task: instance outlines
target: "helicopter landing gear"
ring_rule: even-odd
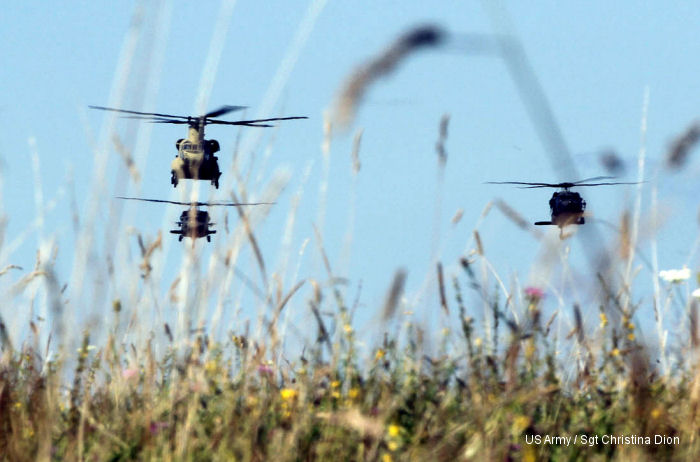
[[[178,241],[182,241],[183,240],[183,236],[182,234],[178,237]]]
[[[175,172],[173,170],[171,173],[171,185],[172,183],[173,187],[177,187],[178,182],[178,178]]]
[[[211,242],[211,236],[208,235],[206,236],[207,242]]]
[[[585,219],[584,217],[580,217],[578,220],[577,224],[581,225],[585,224]]]
[[[219,184],[218,179],[214,179],[213,181],[212,179],[212,183],[215,187],[217,189],[219,188]]]

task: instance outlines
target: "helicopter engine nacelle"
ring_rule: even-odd
[[[212,139],[206,141],[207,148],[209,153],[212,154],[216,153],[220,150],[220,146],[218,141],[214,139]]]

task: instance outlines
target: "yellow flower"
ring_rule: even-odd
[[[210,373],[214,373],[217,369],[217,365],[216,361],[212,360],[210,360],[206,362],[204,367],[206,371]]]
[[[395,424],[390,424],[388,428],[388,432],[389,436],[394,437],[398,436],[400,432],[400,426],[399,426]]]
[[[657,419],[662,413],[661,409],[657,407],[651,411],[651,416],[653,419]]]
[[[385,355],[385,351],[381,348],[377,350],[375,356],[375,360],[381,360]]]
[[[356,399],[359,395],[359,390],[357,387],[353,387],[348,390],[348,397],[351,399]]]
[[[335,380],[331,382],[330,386],[334,389],[340,387],[340,381],[336,380]]]
[[[608,319],[605,313],[600,313],[600,326],[601,328],[606,326],[608,323]]]
[[[289,388],[284,388],[280,390],[280,395],[283,400],[288,401],[294,400],[298,396],[298,392],[296,390]]]
[[[382,456],[382,462],[393,462],[393,460],[390,454],[386,453],[385,452]]]
[[[617,348],[613,349],[610,354],[612,355],[610,356],[619,356],[620,354],[620,350]]]
[[[635,328],[634,324],[632,322],[628,322],[626,325],[626,326],[628,330],[633,331]]]
[[[388,449],[393,452],[394,451],[396,451],[399,447],[399,446],[398,442],[394,441],[389,441],[387,444]]]
[[[339,399],[341,396],[339,392],[337,391],[333,391],[331,394],[332,398],[337,399]]]
[[[529,426],[531,421],[530,417],[522,415],[518,415],[520,416],[515,417],[513,423],[513,429],[515,433],[519,435],[521,433]]]
[[[628,340],[630,341],[634,341],[636,337],[635,337],[634,333],[630,332],[627,336]]]
[[[353,329],[351,325],[349,324],[345,324],[344,327],[343,326],[345,332],[349,334],[353,332]]]
[[[482,339],[479,337],[478,337],[474,340],[474,344],[477,348],[482,346]]]

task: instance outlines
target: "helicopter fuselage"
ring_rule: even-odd
[[[581,225],[586,222],[583,216],[586,205],[586,203],[579,193],[570,191],[567,188],[561,191],[555,192],[549,202],[551,217],[551,224],[558,226],[562,228],[567,225],[574,224]]]
[[[176,142],[176,147],[178,152],[171,164],[171,184],[176,187],[180,179],[209,180],[217,189],[219,179],[221,175],[218,163],[218,159],[214,154],[219,151],[220,147],[218,141],[212,139],[208,140],[204,139],[204,127],[190,126],[187,139],[181,139]]]
[[[209,241],[211,240],[210,235],[216,233],[216,230],[210,229],[213,224],[207,211],[195,208],[191,208],[188,210],[183,211],[178,222],[175,224],[180,227],[178,229],[170,230],[170,233],[179,235],[179,242],[185,237],[189,237],[193,239],[204,237]]]

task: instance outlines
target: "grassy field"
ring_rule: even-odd
[[[668,346],[677,357],[666,374],[641,341],[629,314],[610,307],[621,307],[619,296],[611,296],[608,306],[573,307],[574,330],[564,339],[556,339],[551,328],[556,314],[545,320],[540,310],[543,293],[537,288],[527,288],[516,310],[522,315],[518,324],[507,314],[495,295],[489,298],[494,317],[486,327],[466,304],[465,290],[483,290],[469,262],[462,260],[463,274],[447,284],[451,309],[459,311],[460,325],[440,333],[435,348],[428,348],[421,326],[405,321],[400,337],[388,334],[371,349],[371,358],[361,357],[343,293],[318,291],[306,302],[317,319],[318,340],[293,359],[282,354],[275,320],[266,323],[265,342],[231,331],[225,341],[217,344],[204,334],[194,335],[190,342],[176,342],[168,325],[156,333],[168,339],[168,348],[159,356],[149,340],[142,349],[117,341],[116,328],[122,315],[120,302],[113,303],[115,331],[101,345],[93,345],[87,331],[78,350],[62,359],[48,359],[35,341],[13,349],[6,338],[0,372],[0,451],[4,460],[496,460],[697,460],[700,456],[699,429],[700,371],[697,366],[697,305],[687,304],[692,331],[677,334]],[[581,310],[599,310],[599,326],[586,328],[581,321]],[[388,297],[383,317],[404,317],[396,311],[396,297]],[[332,318],[318,314],[320,309],[334,311]],[[684,284],[683,277],[667,284]]]

